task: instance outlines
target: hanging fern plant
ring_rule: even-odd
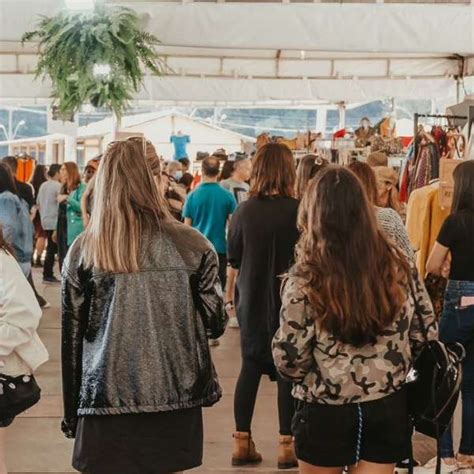
[[[129,102],[142,86],[144,77],[144,68],[160,76],[163,72],[164,63],[154,47],[159,44],[159,40],[142,29],[138,15],[133,10],[122,7],[110,7],[97,3],[92,11],[85,13],[73,13],[64,11],[53,17],[42,17],[36,30],[23,34],[22,42],[34,41],[39,43],[39,59],[36,70],[36,77],[50,78],[53,86],[52,95],[61,115],[70,115],[80,110],[83,105],[89,103],[96,107],[111,109],[117,117],[121,117]]]

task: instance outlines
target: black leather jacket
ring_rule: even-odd
[[[62,372],[65,416],[62,427],[67,437],[74,437],[78,416],[126,414],[167,411],[213,405],[222,395],[210,354],[207,337],[217,338],[223,334],[227,320],[223,302],[221,285],[218,278],[218,258],[211,244],[197,231],[177,222],[166,222],[155,236],[144,240],[144,262],[142,272],[131,274],[112,274],[83,268],[81,254],[81,236],[75,241],[69,252],[63,268],[62,307]]]

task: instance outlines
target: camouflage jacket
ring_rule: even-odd
[[[377,343],[358,348],[337,341],[334,336],[319,328],[306,296],[303,292],[301,279],[294,276],[289,277],[282,291],[282,303],[280,327],[273,341],[273,356],[277,369],[284,378],[294,382],[293,397],[311,403],[340,404],[363,402],[382,398],[394,392],[404,384],[412,365],[412,360],[420,349],[424,340],[415,312],[419,312],[422,316],[430,340],[438,337],[438,330],[431,302],[424,286],[415,270],[408,298],[399,316],[378,338]]]

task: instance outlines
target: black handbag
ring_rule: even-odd
[[[36,381],[33,375],[22,375],[16,377],[0,374],[0,420],[5,420],[13,418],[34,405],[40,400],[41,394],[41,390]]]
[[[437,340],[428,341],[427,332],[421,315],[418,311],[415,317],[419,317],[419,322],[425,341],[423,349],[414,363],[413,372],[415,381],[408,383],[408,402],[411,419],[415,430],[437,440],[438,450],[438,457],[436,474],[441,473],[441,460],[439,456],[439,443],[441,437],[451,424],[459,397],[463,376],[462,362],[465,357],[465,349],[460,343],[451,343],[445,344]]]

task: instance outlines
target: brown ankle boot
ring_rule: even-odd
[[[292,436],[280,436],[279,445],[278,469],[289,469],[297,467],[298,463],[295,455],[294,446],[294,442]]]
[[[262,458],[261,454],[256,451],[256,448],[250,433],[246,432],[237,432],[233,434],[234,442],[234,449],[232,457],[232,466],[241,466],[249,464],[256,464],[262,462]]]

